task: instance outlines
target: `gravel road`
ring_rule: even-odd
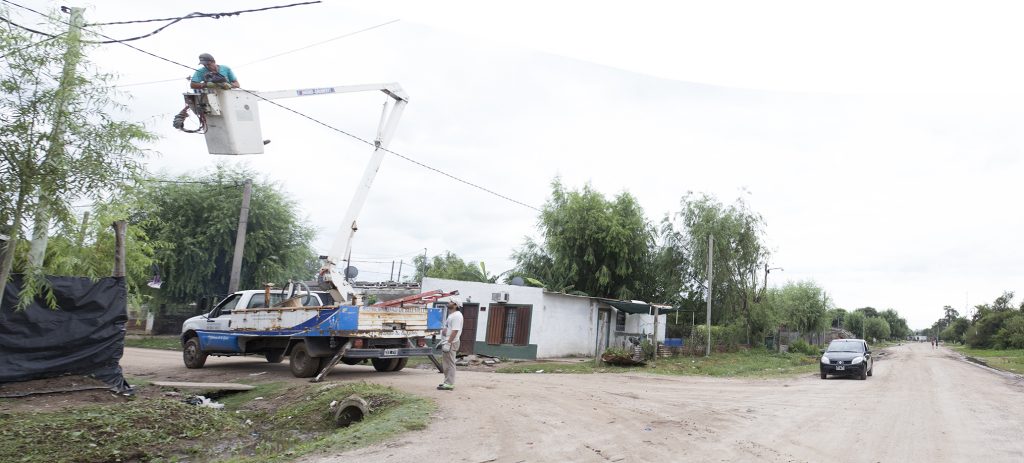
[[[368,380],[436,399],[441,408],[427,430],[409,433],[395,441],[346,453],[306,456],[305,462],[447,461],[452,462],[756,461],[783,462],[1020,462],[1024,460],[1024,383],[1019,377],[998,374],[958,359],[951,351],[920,343],[889,348],[876,362],[874,375],[865,381],[841,378],[821,380],[815,375],[769,380],[747,380],[626,374],[532,374],[510,375],[479,372],[460,372],[456,392],[435,391],[442,376],[429,370],[406,370],[396,373],[376,373],[367,366],[338,366],[327,381]],[[305,381],[291,377],[287,363],[273,365],[256,358],[211,358],[203,370],[185,370],[178,352],[127,348],[122,364],[127,374],[152,380],[223,381],[242,379]]]

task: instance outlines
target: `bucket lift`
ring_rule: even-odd
[[[329,289],[336,301],[358,304],[356,292],[347,280],[344,269],[336,268],[351,251],[352,240],[357,229],[356,220],[365,202],[370,188],[408,100],[407,96],[398,83],[385,83],[260,92],[238,89],[225,90],[215,89],[202,89],[197,92],[183,94],[188,108],[200,118],[201,128],[190,132],[204,132],[209,152],[213,154],[230,155],[263,154],[265,144],[260,128],[258,102],[266,100],[370,91],[381,91],[390,97],[384,105],[374,145],[375,150],[362,175],[330,251],[324,259],[319,274],[321,284]],[[175,127],[180,128],[178,120]]]

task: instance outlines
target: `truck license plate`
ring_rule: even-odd
[[[385,349],[384,352],[383,356],[387,357],[391,357],[398,356],[399,354],[399,349]]]
[[[838,365],[834,368],[838,371],[842,371],[845,370],[845,366],[841,365]]]

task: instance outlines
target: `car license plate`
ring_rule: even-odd
[[[842,371],[845,370],[845,366],[841,365],[838,365],[834,368],[838,371]]]
[[[385,349],[384,352],[383,356],[386,357],[391,357],[398,356],[399,354],[399,349]]]

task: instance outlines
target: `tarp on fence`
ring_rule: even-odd
[[[103,381],[119,392],[130,390],[130,386],[125,382],[119,362],[123,355],[127,309],[127,295],[124,277],[111,277],[95,280],[83,277],[47,276],[57,300],[57,309],[51,309],[41,297],[23,310],[16,310],[18,295],[23,279],[21,275],[15,275],[5,288],[0,303],[0,383],[31,380],[71,374],[91,376]]]

